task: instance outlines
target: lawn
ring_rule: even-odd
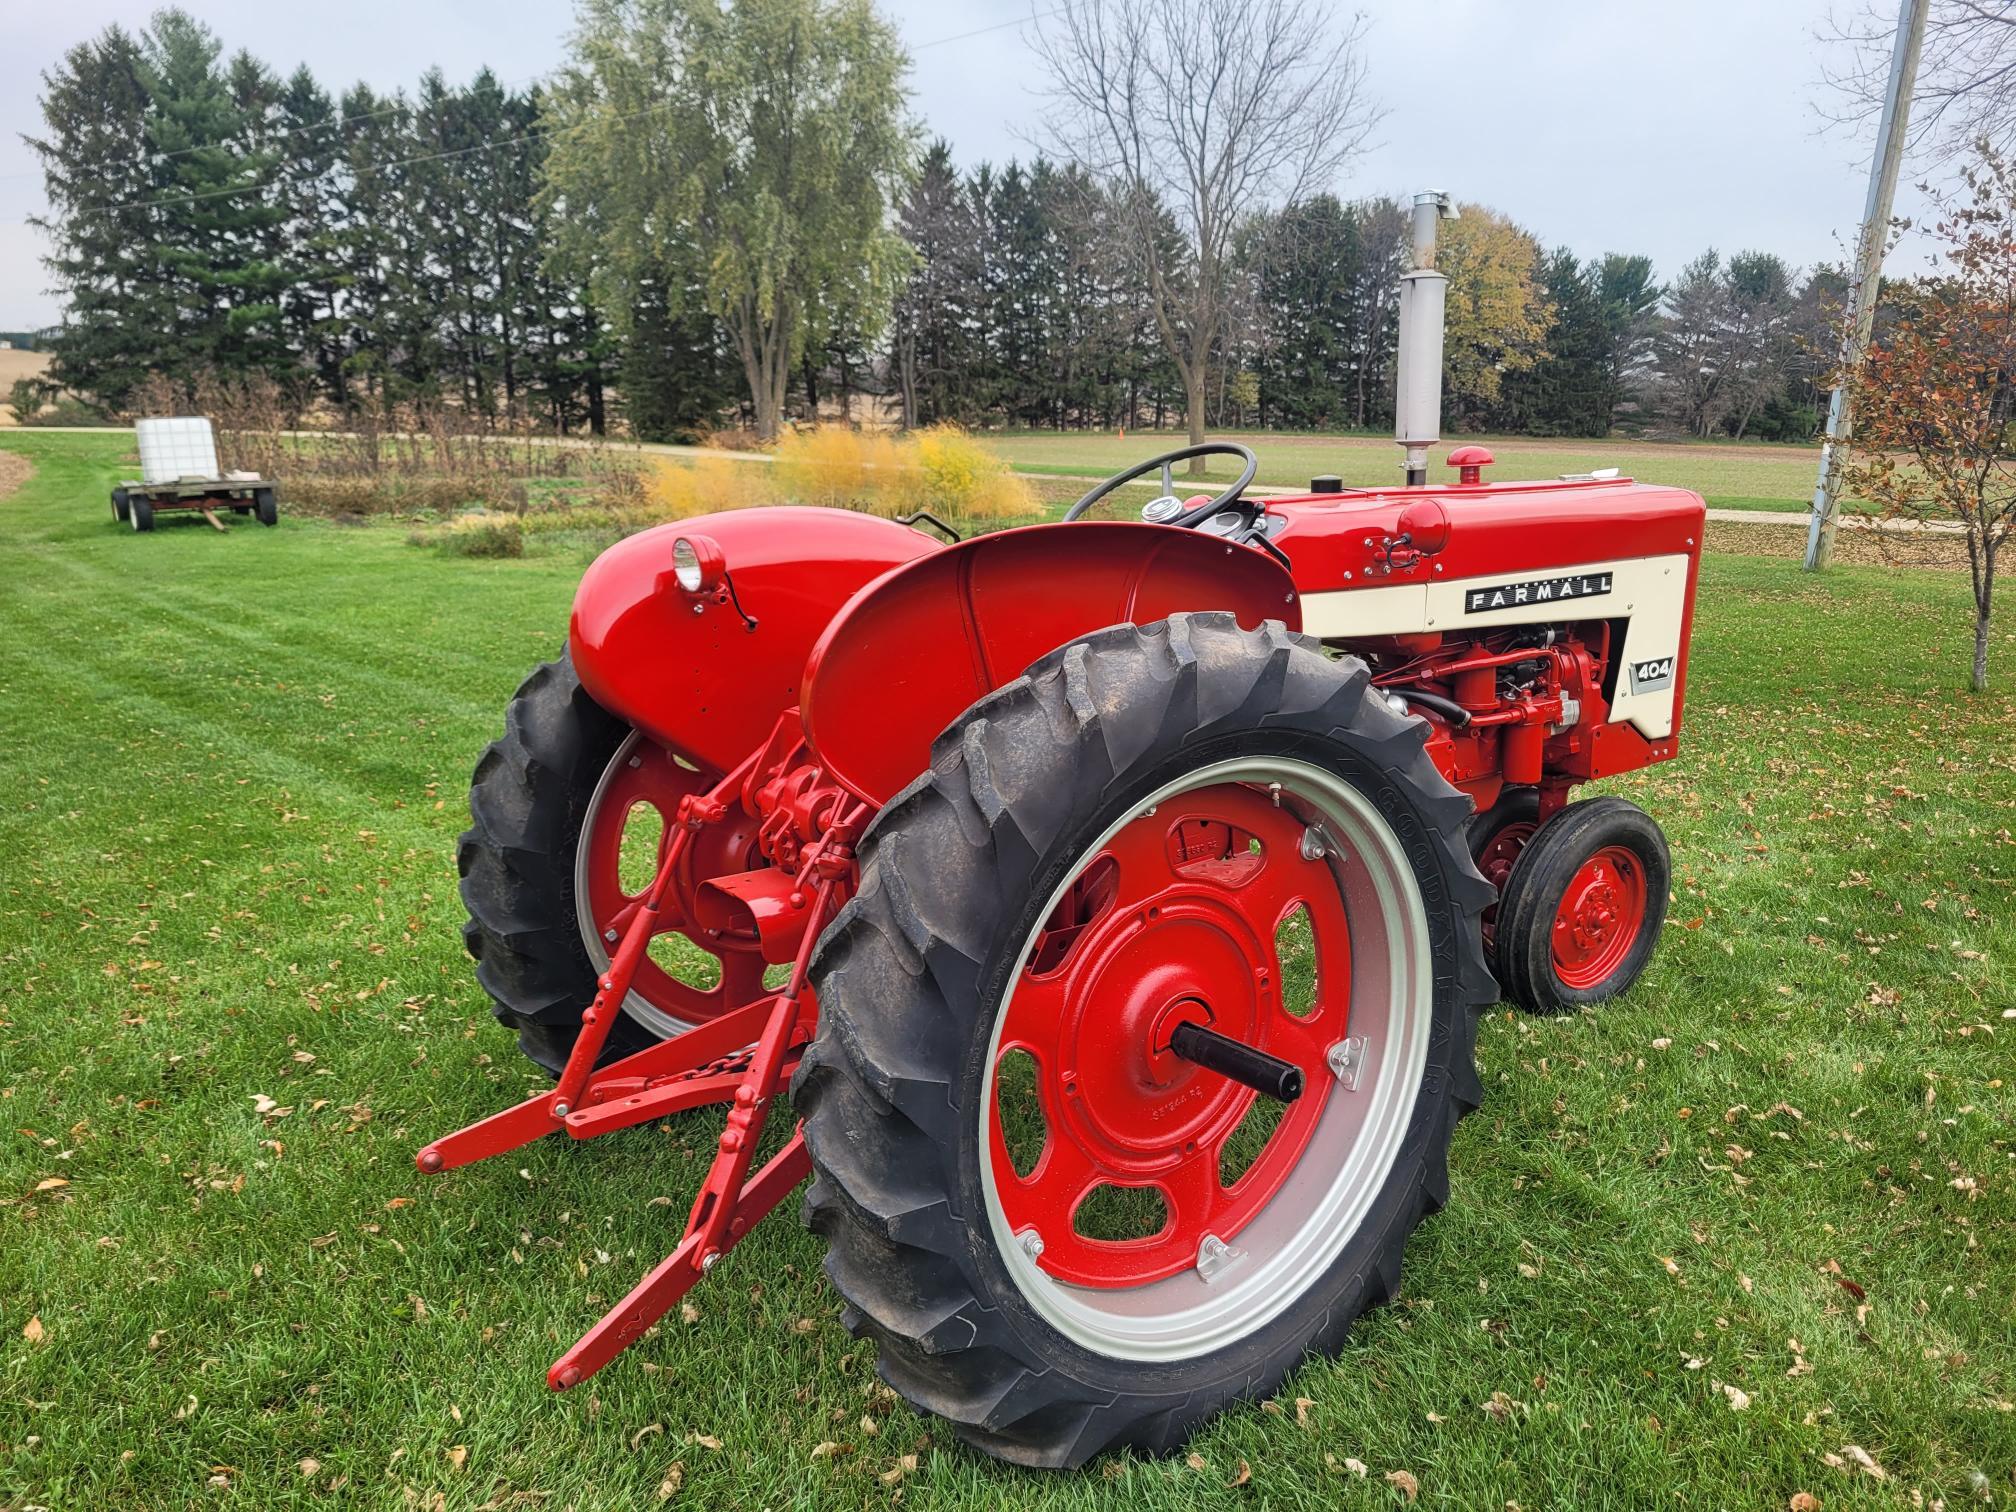
[[[1545,477],[1617,466],[1643,481],[1676,484],[1702,493],[1711,505],[1754,510],[1800,510],[1809,505],[1818,457],[1813,447],[1756,444],[1651,442],[1628,439],[1551,441],[1501,437],[1460,437],[1448,440],[1435,452],[1430,478],[1454,480],[1442,463],[1452,446],[1472,441],[1489,446],[1497,460],[1497,477]],[[1260,459],[1259,483],[1303,488],[1314,475],[1337,474],[1350,486],[1400,483],[1399,450],[1388,437],[1229,433],[1216,438],[1250,445]],[[1185,444],[1179,433],[1138,431],[1128,437],[1113,433],[1037,432],[989,434],[988,445],[1025,471],[1101,477],[1155,453]],[[1213,460],[1213,475],[1231,475],[1224,461]]]
[[[1677,855],[1672,927],[1640,989],[1598,1013],[1549,1021],[1492,1013],[1479,1036],[1487,1105],[1456,1136],[1452,1206],[1416,1236],[1399,1304],[1363,1321],[1340,1359],[1306,1364],[1272,1401],[1223,1416],[1176,1460],[1110,1457],[1071,1477],[1015,1472],[975,1457],[880,1389],[789,1206],[732,1255],[675,1318],[581,1391],[548,1395],[545,1365],[670,1245],[719,1124],[704,1112],[581,1147],[553,1141],[430,1181],[411,1167],[416,1145],[519,1097],[536,1078],[491,1019],[461,948],[453,856],[470,768],[521,675],[560,644],[579,556],[479,562],[412,547],[398,528],[165,526],[150,538],[114,526],[104,496],[127,447],[119,437],[14,434],[0,440],[38,470],[0,509],[0,784],[0,1508],[816,1506],[1171,1508],[1441,1505],[1782,1507],[1805,1491],[1830,1508],[2016,1498],[2016,699],[1961,693],[1968,625],[1963,578],[1851,567],[1814,581],[1786,562],[1718,555],[1704,569],[1683,759],[1617,785],[1661,818]],[[1997,674],[2016,679],[2016,636],[1999,631]]]

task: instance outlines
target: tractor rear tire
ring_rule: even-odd
[[[469,915],[462,934],[497,1019],[516,1032],[522,1053],[556,1077],[567,1060],[600,975],[583,942],[574,896],[576,855],[589,799],[631,727],[590,699],[566,656],[537,668],[521,685],[507,710],[505,735],[486,748],[475,769],[469,800],[472,823],[457,845],[460,893]],[[618,1014],[611,1027],[603,1063],[650,1045],[656,1038],[627,1014]]]
[[[1114,1444],[1165,1453],[1227,1404],[1267,1396],[1309,1351],[1335,1352],[1356,1317],[1395,1294],[1406,1237],[1448,1198],[1447,1148],[1456,1121],[1479,1103],[1474,1011],[1496,996],[1481,950],[1477,916],[1492,897],[1464,847],[1470,805],[1424,754],[1427,726],[1372,697],[1367,669],[1273,623],[1244,631],[1228,613],[1201,613],[1099,631],[1052,653],[970,709],[935,742],[930,769],[888,804],[862,841],[860,889],[822,938],[813,967],[821,1021],[792,1089],[814,1167],[805,1219],[829,1244],[825,1270],[845,1299],[844,1325],[877,1343],[881,1378],[978,1449],[1020,1465],[1070,1468]],[[1364,1092],[1320,1048],[1307,1092],[1316,1134],[1267,1165],[1302,1101],[1290,1103],[1255,1163],[1221,1189],[1220,1142],[1193,1199],[1214,1215],[1263,1167],[1274,1173],[1244,1217],[1191,1249],[1175,1187],[1157,1240],[1181,1252],[1166,1269],[1073,1286],[1055,1278],[1061,1254],[1102,1236],[1081,1234],[1082,1178],[1049,1190],[1078,1192],[1047,1245],[1008,1216],[995,1062],[1020,985],[1106,959],[1087,925],[1065,929],[1064,966],[1037,966],[1083,882],[1098,875],[1134,824],[1149,824],[1142,867],[1241,866],[1249,848],[1234,826],[1221,859],[1196,862],[1185,800],[1212,793],[1251,816],[1255,867],[1299,854],[1321,870],[1297,883],[1349,910],[1352,967],[1380,986],[1360,1018],[1359,975],[1337,995],[1312,993],[1310,1028],[1298,1039],[1286,1022],[1288,973],[1270,900],[1253,920],[1279,968],[1280,991],[1245,966],[1223,978],[1252,998],[1248,1033],[1324,1043],[1347,1012],[1374,1085]],[[1186,956],[1168,932],[1186,907],[1240,909],[1259,885],[1219,880],[1224,904],[1165,902],[1167,919],[1131,900],[1098,917],[1149,932],[1150,973]],[[1174,1097],[1148,1116],[1183,1121],[1214,1098],[1257,1096],[1177,1066]],[[1352,1118],[1377,1131],[1378,1158],[1321,1162],[1312,1152]],[[1019,1180],[1040,1192],[1060,1146],[1045,1092],[1045,1153]],[[1091,1093],[1105,1071],[1092,1050],[1059,1050]],[[1167,1304],[1159,1343],[1136,1342],[1134,1312]],[[1378,884],[1353,882],[1359,849],[1379,851]],[[1084,1302],[1107,1308],[1082,1325],[1068,1311]],[[1167,1157],[1180,1163],[1196,1145],[1177,1135]],[[1073,1118],[1100,1104],[1090,1096],[1067,1103]],[[1364,1173],[1344,1198],[1346,1165]]]
[[[155,514],[150,500],[142,496],[128,496],[128,518],[134,532],[151,532],[155,527]]]
[[[277,495],[273,489],[258,489],[254,495],[254,506],[258,522],[263,526],[277,526]]]
[[[1651,816],[1622,797],[1604,796],[1569,804],[1540,826],[1522,848],[1500,895],[1494,938],[1495,968],[1508,1000],[1533,1013],[1564,1014],[1601,1003],[1626,992],[1644,971],[1658,943],[1667,910],[1671,872],[1670,854],[1662,832]]]

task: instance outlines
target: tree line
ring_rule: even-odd
[[[1181,217],[1083,160],[958,167],[948,143],[923,144],[902,109],[902,49],[865,0],[775,0],[720,9],[694,0],[586,0],[567,68],[547,84],[508,89],[487,71],[458,87],[430,71],[410,93],[326,89],[304,66],[285,78],[173,9],[136,35],[116,26],[72,50],[45,78],[39,151],[48,188],[52,275],[65,312],[52,338],[55,380],[110,413],[124,410],[147,375],[262,374],[285,384],[303,409],[428,398],[489,418],[668,440],[746,421],[760,432],[867,397],[906,424],[1102,428],[1173,425],[1198,403],[1211,427],[1378,428],[1389,425],[1406,211],[1396,200],[1300,192],[1280,206],[1251,205],[1223,229],[1209,324],[1191,346],[1169,342],[1158,312],[1184,297]],[[1486,208],[1468,204],[1444,230],[1438,264],[1449,277],[1444,406],[1449,428],[1600,437],[1619,424],[1780,440],[1813,434],[1837,271],[1801,273],[1770,253],[1703,254],[1663,286],[1646,256],[1577,257]],[[668,66],[657,37],[678,34],[692,55]]]

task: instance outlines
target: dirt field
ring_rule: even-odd
[[[10,452],[0,451],[0,500],[5,500],[21,487],[31,474],[33,470],[26,458]]]
[[[0,396],[9,392],[16,381],[22,378],[39,376],[45,371],[51,361],[50,354],[9,349],[0,351]],[[17,424],[11,408],[0,398],[0,427],[10,427]]]

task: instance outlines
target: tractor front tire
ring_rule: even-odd
[[[1426,722],[1396,714],[1371,691],[1367,669],[1273,623],[1247,631],[1224,613],[1104,629],[1052,653],[965,713],[935,744],[930,769],[887,805],[863,840],[861,887],[822,938],[813,968],[821,1019],[792,1091],[814,1166],[805,1219],[829,1244],[825,1270],[845,1299],[845,1326],[877,1343],[882,1379],[978,1449],[1020,1465],[1070,1468],[1114,1444],[1166,1453],[1222,1407],[1269,1394],[1309,1351],[1335,1352],[1356,1317],[1394,1295],[1407,1236],[1448,1198],[1447,1150],[1456,1121],[1478,1104],[1474,1010],[1495,997],[1477,926],[1492,893],[1471,864],[1463,832],[1472,808],[1425,756]],[[1167,1023],[1202,1014],[1260,1050],[1308,1066],[1308,1083],[1240,1175],[1221,1165],[1259,1094],[1170,1056]],[[1085,1231],[1087,1163],[1146,1174],[1107,1181],[1121,1201],[1166,1195],[1162,1230],[1122,1244]],[[1036,1060],[1045,1144],[1030,1173],[1006,1168],[1005,1060],[1026,1050]],[[1307,1019],[1292,1018],[1281,934],[1306,907],[1318,961]],[[1070,989],[1057,1033],[1004,1032],[1089,971],[1101,987]],[[1190,994],[1215,971],[1211,1005]],[[1043,1214],[1021,1227],[1010,1202]]]
[[[522,1053],[557,1077],[571,1050],[600,974],[582,938],[575,900],[576,856],[586,812],[598,783],[631,727],[596,704],[583,689],[567,656],[540,666],[522,683],[507,710],[504,736],[486,748],[475,769],[470,795],[472,824],[459,841],[460,894],[469,914],[463,936],[498,1020],[516,1032]],[[618,1014],[611,1027],[604,1062],[650,1045],[655,1038],[628,1014]]]
[[[1534,1013],[1561,1014],[1602,1003],[1627,991],[1644,971],[1659,940],[1668,906],[1671,860],[1663,833],[1649,814],[1621,797],[1604,796],[1569,804],[1537,828],[1521,849],[1500,894],[1493,940],[1496,970],[1508,1000]]]

